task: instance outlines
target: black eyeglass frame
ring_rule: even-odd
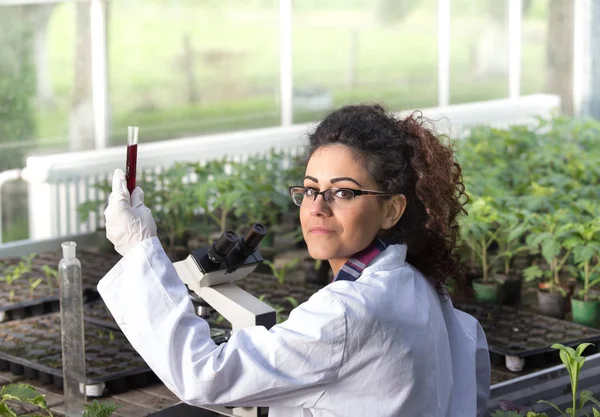
[[[395,195],[393,194],[379,191],[358,189],[346,188],[330,188],[326,190],[318,192],[315,188],[311,187],[297,186],[293,186],[289,188],[289,193],[292,200],[296,205],[301,206],[295,203],[293,196],[293,189],[303,189],[306,197],[306,190],[310,189],[314,191],[315,193],[313,201],[316,201],[317,195],[322,195],[324,201],[329,204],[329,202],[325,197],[325,193],[336,192],[341,190],[351,192],[354,196],[348,201],[353,201],[355,197],[360,196],[368,196],[389,197]]]

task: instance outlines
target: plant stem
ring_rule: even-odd
[[[483,272],[483,282],[487,284],[488,278],[488,273],[487,268],[488,270],[487,261],[487,252],[484,239],[482,239],[481,255]]]
[[[576,417],[576,399],[577,385],[578,375],[574,376],[573,375],[572,388],[573,401],[572,416],[575,417]]]
[[[221,213],[221,218],[220,223],[221,229],[221,233],[225,233],[226,223],[228,211],[223,209]]]
[[[584,264],[584,301],[588,301],[589,281],[589,261],[586,261]]]

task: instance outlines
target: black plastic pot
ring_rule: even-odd
[[[521,297],[522,277],[517,275],[511,274],[496,274],[495,277],[498,281],[503,281],[503,292],[502,305],[520,305]]]
[[[329,283],[330,279],[330,264],[326,261],[322,261],[319,267],[320,268],[316,268],[316,261],[311,258],[307,258],[302,260],[302,267],[304,271],[305,275],[305,283],[313,283],[318,285],[325,286]]]
[[[567,298],[563,296],[560,292],[550,292],[538,290],[537,294],[538,298],[538,311],[542,314],[547,316],[561,319],[565,317]]]

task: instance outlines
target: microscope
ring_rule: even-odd
[[[193,250],[185,260],[173,263],[180,278],[186,285],[197,315],[207,320],[214,309],[232,324],[232,334],[242,328],[252,326],[263,326],[268,329],[276,324],[276,314],[274,309],[234,284],[249,275],[263,261],[258,245],[267,232],[266,227],[256,222],[242,239],[234,231],[226,231],[208,247]],[[201,408],[213,412],[209,414],[197,412],[198,407],[186,406],[190,410],[184,414],[191,417],[196,416],[223,415],[237,417],[258,417],[266,414],[264,409],[247,407],[216,407],[206,406]]]

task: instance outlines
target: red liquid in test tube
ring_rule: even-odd
[[[138,126],[129,126],[128,129],[127,155],[126,168],[126,175],[127,187],[131,195],[136,186],[136,175],[137,155],[138,133]]]

